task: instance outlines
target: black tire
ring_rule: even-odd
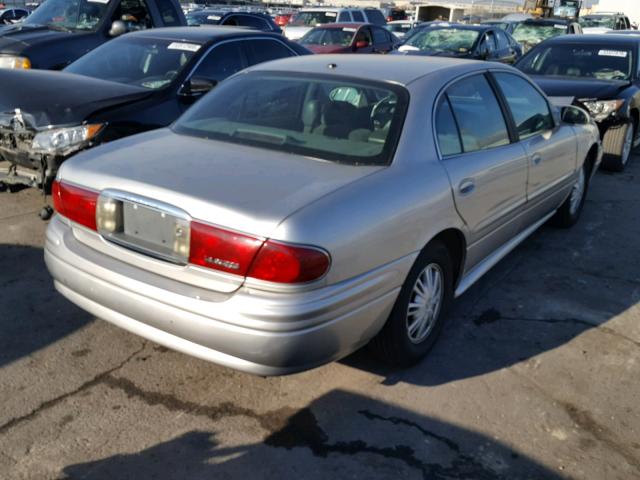
[[[52,207],[48,206],[44,206],[40,211],[38,214],[39,218],[45,221],[50,219],[52,216],[54,211]]]
[[[581,197],[576,205],[573,201],[574,192],[577,187],[577,181],[574,185],[570,194],[552,218],[552,224],[557,227],[562,228],[569,228],[576,224],[580,216],[583,209],[588,190],[591,171],[591,167],[587,161],[585,161],[581,170],[581,175],[583,175],[584,186],[582,189]]]
[[[388,319],[381,331],[372,340],[369,345],[373,353],[386,363],[396,366],[410,366],[421,360],[431,349],[442,329],[449,308],[453,298],[453,264],[450,253],[443,243],[436,241],[428,245],[417,258],[404,283]],[[407,319],[409,306],[415,294],[413,290],[420,275],[425,269],[434,264],[438,266],[443,277],[441,302],[439,310],[426,337],[417,344],[410,339]]]
[[[602,141],[604,155],[602,165],[604,169],[617,172],[623,171],[630,157],[637,127],[634,120],[630,122],[622,125],[618,125],[610,127],[605,131]],[[628,139],[626,135],[631,135],[631,147],[625,152],[625,141]]]

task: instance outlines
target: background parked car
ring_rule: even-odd
[[[543,19],[527,19],[515,26],[513,33],[513,38],[522,45],[523,54],[538,44],[547,39],[562,35],[573,34],[582,34],[582,27],[576,22],[564,19],[547,18]]]
[[[530,51],[516,66],[531,77],[550,97],[556,97],[555,101],[559,103],[571,103],[584,107],[598,124],[602,138],[605,155],[603,162],[603,167],[619,171],[624,169],[633,147],[640,142],[638,133],[640,122],[640,83],[637,60],[640,56],[640,35],[585,35],[581,36],[562,36],[547,41]]]
[[[562,227],[572,226],[580,216],[590,179],[600,159],[598,130],[585,113],[575,107],[565,108],[566,123],[525,75],[505,65],[434,58],[334,56],[274,61],[233,76],[187,112],[172,127],[131,137],[84,153],[63,165],[53,193],[57,211],[46,232],[45,260],[60,293],[94,315],[164,345],[201,358],[261,375],[283,374],[308,369],[344,356],[373,340],[371,347],[390,364],[409,365],[419,361],[434,345],[452,301],[549,218]]]
[[[300,44],[317,54],[338,53],[388,53],[392,51],[395,45],[399,43],[399,39],[382,27],[370,24],[361,24],[338,23],[329,24],[312,29],[299,40]]]
[[[282,34],[282,30],[273,20],[269,15],[263,13],[249,12],[223,12],[215,10],[198,10],[187,15],[187,22],[190,26],[211,25],[236,26],[245,27],[267,32]]]
[[[31,13],[27,10],[22,8],[8,8],[6,9],[0,10],[0,25],[9,25],[17,23],[27,17]]]
[[[384,25],[386,22],[380,10],[371,8],[360,9],[350,8],[305,8],[298,11],[292,18],[289,23],[285,28],[285,35],[292,40],[296,40],[300,38],[314,27],[321,25],[333,23],[369,23],[377,25]]]
[[[516,26],[520,24],[523,20],[489,20],[480,22],[484,25],[488,25],[500,28],[507,32],[507,33],[512,34]]]
[[[76,61],[62,72],[34,71],[0,71],[0,112],[11,112],[0,114],[0,156],[22,170],[0,177],[0,183],[19,183],[46,188],[55,175],[60,164],[78,151],[122,137],[168,125],[205,93],[227,77],[248,66],[275,59],[306,54],[311,52],[279,35],[229,27],[209,27],[205,28],[173,28],[135,32],[109,42]]]
[[[405,10],[397,8],[391,7],[386,8],[382,8],[381,11],[383,15],[387,22],[387,23],[395,21],[401,21],[409,19]]]
[[[388,24],[384,27],[401,40],[409,32],[417,26],[423,23],[419,21],[403,20],[397,20],[386,23]]]
[[[631,23],[628,17],[622,13],[610,13],[601,12],[594,14],[581,16],[578,20],[585,34],[595,34],[606,33],[609,31],[614,31],[627,30],[631,29]]]
[[[114,0],[110,1],[70,0],[48,0],[18,25],[0,27],[0,68],[43,69],[59,70],[96,47],[126,32],[157,27],[178,26],[186,25],[186,20],[177,0]]]
[[[294,14],[293,12],[289,13],[278,13],[278,14],[274,16],[274,20],[277,25],[282,28],[286,26],[290,21]]]
[[[507,33],[502,29],[490,26],[480,25],[446,24],[424,28],[420,25],[411,35],[407,35],[396,53],[408,55],[443,56],[494,61],[505,63],[513,63],[522,56],[520,45]]]

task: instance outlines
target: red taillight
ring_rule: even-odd
[[[98,197],[98,193],[78,187],[62,182],[54,181],[52,187],[52,193],[54,208],[61,215],[92,230],[96,230],[96,205]]]
[[[324,275],[328,269],[330,263],[328,254],[318,249],[281,243],[269,240],[261,248],[247,276],[261,280],[280,283],[303,283],[318,279]]]
[[[253,259],[265,240],[254,237],[221,229],[207,224],[191,222],[191,231],[189,263],[240,275],[245,276]]]
[[[277,242],[230,231],[198,222],[191,222],[191,233],[189,263],[225,272],[271,282],[282,283],[302,283],[318,279],[325,274],[329,266],[329,255],[318,249]]]

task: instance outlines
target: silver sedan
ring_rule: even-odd
[[[268,63],[237,74],[195,105],[172,126],[105,145],[82,154],[64,164],[52,189],[57,214],[47,229],[45,258],[60,293],[92,314],[162,345],[220,364],[261,375],[278,375],[311,368],[344,356],[367,344],[391,364],[410,365],[423,357],[440,334],[449,304],[547,219],[564,228],[577,222],[592,175],[602,158],[598,130],[583,111],[570,106],[558,111],[529,79],[511,67],[487,63],[438,58],[346,56],[309,56]]]

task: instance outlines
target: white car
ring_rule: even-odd
[[[382,13],[379,9],[373,8],[357,9],[359,8],[311,8],[299,10],[292,18],[285,28],[284,31],[285,36],[291,40],[297,40],[301,38],[309,31],[317,26],[332,23],[370,23],[376,25],[385,25],[386,21]]]
[[[421,21],[403,20],[394,21],[388,22],[385,28],[394,34],[397,38],[404,38],[407,33],[418,25],[422,23]]]

